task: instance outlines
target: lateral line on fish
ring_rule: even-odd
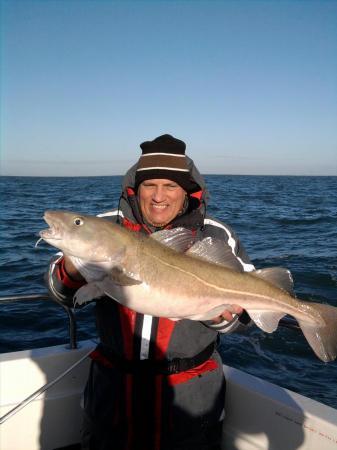
[[[225,288],[220,287],[206,281],[198,276],[179,267],[166,262],[166,261],[157,256],[152,254],[151,257],[157,260],[168,267],[173,268],[196,279],[197,280],[207,286],[215,289],[221,292],[227,293],[231,293],[239,295],[243,295],[255,298],[261,299],[272,300],[273,304],[282,305],[282,303],[273,298],[269,296],[262,295],[257,293],[250,293],[246,291],[242,291]],[[322,326],[324,326],[325,322],[322,318],[320,314],[312,316],[311,314],[304,311],[300,311],[301,313],[314,320],[316,319],[323,320]],[[288,305],[289,309],[294,310],[292,311],[298,312],[298,310],[290,305]],[[311,305],[306,305],[307,309]],[[316,312],[311,310],[310,312]],[[315,322],[316,326],[318,324]]]
[[[223,288],[208,282],[198,276],[179,267],[175,266],[173,266],[160,258],[154,255],[151,255],[152,258],[156,259],[166,266],[173,268],[196,279],[202,283],[207,286],[215,289],[222,292],[228,293],[243,294],[260,298],[266,299],[270,299],[270,297],[268,296],[263,295],[259,294],[251,294],[248,292],[244,291],[234,290],[226,288]],[[275,301],[274,298],[273,301]]]

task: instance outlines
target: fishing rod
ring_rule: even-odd
[[[17,295],[0,297],[0,303],[10,303],[15,301],[32,300],[42,300],[50,297],[48,293],[34,293],[36,294]]]
[[[0,418],[0,425],[17,413],[43,393],[49,389],[62,379],[80,364],[92,353],[92,349],[88,350],[81,358],[69,367],[62,373],[53,380],[51,382],[47,383],[38,389],[5,414]]]

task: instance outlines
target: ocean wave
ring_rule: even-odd
[[[273,217],[270,219],[277,223],[283,225],[300,225],[298,226],[307,225],[318,225],[323,223],[324,224],[336,224],[337,226],[337,218],[330,215],[323,215],[325,216],[313,217],[278,217]]]

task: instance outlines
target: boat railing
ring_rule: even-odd
[[[63,308],[67,314],[68,320],[69,344],[70,349],[77,349],[77,326],[75,316],[72,309],[59,301],[54,297],[50,296],[48,292],[42,293],[36,293],[19,295],[9,296],[4,296],[0,297],[0,305],[3,304],[10,303],[18,301],[30,301],[43,300],[48,299],[53,301]]]
[[[70,349],[77,349],[77,326],[75,316],[72,309],[68,306],[62,303],[52,296],[50,296],[48,292],[43,293],[37,293],[21,295],[10,296],[0,297],[0,304],[13,302],[18,301],[25,301],[44,300],[48,298],[56,303],[64,309],[68,317],[69,343]],[[279,325],[286,328],[290,329],[299,330],[299,326],[296,320],[291,317],[287,316],[280,320]]]
[[[24,295],[4,296],[0,297],[0,304],[12,303],[18,301],[32,301],[49,299],[55,302],[64,309],[68,316],[69,330],[69,345],[70,349],[78,349],[77,340],[77,330],[75,316],[73,310],[48,294],[48,292],[43,293],[23,294]],[[87,358],[93,349],[90,349],[73,364],[51,381],[45,384],[19,403],[13,408],[1,417],[0,418],[0,425],[5,422],[34,400],[53,386],[73,370]]]

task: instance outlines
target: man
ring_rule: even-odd
[[[220,357],[215,348],[218,333],[233,330],[245,315],[239,306],[206,323],[189,320],[176,321],[139,314],[105,296],[96,302],[96,320],[101,343],[92,354],[92,365],[84,397],[84,415],[83,448],[93,450],[219,450],[224,412],[225,384]],[[142,154],[137,164],[128,171],[123,182],[123,190],[118,209],[101,215],[127,228],[132,232],[150,234],[165,228],[183,227],[193,230],[198,240],[210,236],[223,240],[223,246],[229,246],[245,271],[254,269],[234,233],[228,226],[208,217],[205,213],[207,192],[203,179],[191,160],[185,154],[185,143],[169,135],[164,135],[141,144]],[[77,289],[85,283],[79,261],[62,255],[52,262],[48,276],[50,291],[60,300],[72,303],[72,298]]]

